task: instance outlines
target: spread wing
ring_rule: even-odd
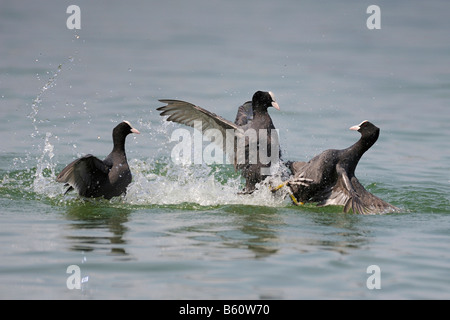
[[[353,213],[366,214],[375,214],[379,213],[396,212],[400,209],[386,202],[369,192],[364,188],[356,177],[349,178],[344,169],[338,165],[337,168],[338,178],[337,182],[328,193],[324,200],[318,204],[319,206],[334,205],[344,205],[344,212],[352,211]]]
[[[158,111],[162,111],[160,115],[163,116],[168,116],[167,121],[177,122],[189,126],[194,127],[194,121],[202,121],[202,133],[209,129],[217,129],[225,133],[225,129],[230,129],[239,130],[239,127],[235,124],[215,114],[188,102],[177,100],[159,100],[160,102],[168,104],[165,106],[157,108]]]
[[[234,139],[242,133],[242,129],[237,125],[215,114],[188,102],[177,100],[159,100],[159,101],[168,105],[156,109],[163,112],[160,113],[161,116],[169,116],[166,120],[186,125],[198,129],[205,135],[209,137],[214,137],[214,141],[221,146],[223,151],[227,153],[226,146],[235,146]],[[217,139],[217,134],[220,133],[222,139]],[[223,142],[226,138],[226,143]]]
[[[92,155],[88,154],[81,158],[75,160],[64,168],[56,178],[57,182],[65,183],[70,186],[65,193],[73,189],[74,189],[82,196],[89,196],[89,193],[96,188],[100,181],[103,181],[108,178],[108,174],[110,169],[104,162]]]

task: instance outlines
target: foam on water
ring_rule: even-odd
[[[238,194],[244,188],[240,175],[234,172],[231,165],[196,165],[192,164],[182,165],[175,163],[168,157],[155,156],[155,158],[139,159],[130,159],[129,163],[133,176],[133,181],[129,186],[126,195],[110,201],[134,205],[181,205],[191,203],[206,206],[234,204],[270,206],[281,206],[285,201],[285,194],[278,192],[275,196],[266,184],[262,184],[259,189],[250,195]],[[59,166],[54,157],[54,146],[51,141],[55,138],[51,132],[47,132],[42,146],[38,145],[39,154],[34,160],[31,156],[27,162],[31,162],[31,174],[19,175],[15,178],[23,181],[14,181],[22,185],[30,185],[24,190],[52,199],[56,199],[60,203],[70,203],[77,198],[74,192],[64,195],[65,185],[55,182],[58,174],[57,166]]]
[[[126,195],[124,201],[131,204],[148,205],[154,204],[161,205],[191,203],[207,206],[233,204],[273,206],[279,206],[284,202],[283,197],[273,195],[268,186],[263,185],[251,195],[238,194],[242,189],[242,184],[240,176],[233,177],[229,177],[224,173],[220,167],[213,167],[205,165],[189,165],[183,166],[171,163],[170,160],[162,165],[162,170],[156,168],[152,161],[134,160],[130,162],[130,166],[133,173],[133,181],[129,187]],[[226,180],[224,183],[219,180]]]
[[[127,190],[127,194],[118,198],[114,198],[109,202],[143,206],[162,205],[175,205],[196,204],[202,206],[226,205],[233,204],[267,206],[275,207],[290,203],[285,198],[283,193],[272,194],[267,184],[263,184],[252,195],[239,194],[243,188],[243,183],[239,174],[233,172],[229,165],[182,165],[176,164],[166,157],[159,158],[133,159],[128,162],[133,175],[133,180]],[[21,197],[25,193],[41,199],[51,199],[56,201],[60,204],[69,204],[75,201],[85,201],[73,192],[64,195],[65,186],[55,181],[61,165],[56,162],[54,155],[54,146],[51,141],[54,137],[51,132],[47,132],[42,146],[39,147],[41,154],[35,158],[28,156],[28,159],[20,161],[28,168],[8,172],[0,178],[0,187],[18,193]]]
[[[167,158],[160,159],[133,159],[129,163],[134,179],[127,189],[127,194],[118,199],[111,199],[112,203],[118,201],[126,204],[135,205],[179,205],[190,203],[207,206],[234,204],[270,206],[280,206],[285,202],[283,194],[273,195],[268,186],[263,184],[259,189],[250,195],[239,194],[243,187],[240,175],[230,176],[226,169],[220,166],[196,165],[189,165],[183,166],[173,163]],[[24,175],[22,179],[30,179],[30,192],[45,196],[52,199],[56,199],[61,203],[74,201],[74,192],[63,195],[65,187],[55,181],[58,172],[56,170],[57,163],[53,161],[53,146],[49,140],[52,135],[48,132],[42,154],[37,163],[35,173],[31,175]]]

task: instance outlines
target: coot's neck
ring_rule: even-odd
[[[256,108],[253,108],[253,121],[255,121],[255,119],[260,119],[259,122],[264,123],[265,123],[268,125],[273,122],[272,121],[271,118],[266,107],[260,107]]]
[[[261,128],[269,129],[273,129],[275,128],[273,124],[272,120],[266,108],[257,108],[259,109],[254,109],[254,113],[252,122],[254,125],[258,124],[256,129],[263,129]]]
[[[268,115],[267,108],[255,107],[253,109],[254,116],[258,116],[259,117]]]
[[[117,152],[125,154],[125,142],[126,136],[122,136],[113,136],[113,152]]]
[[[370,149],[377,140],[379,136],[379,129],[369,135],[362,135],[360,139],[354,144],[346,150],[345,155],[348,166],[349,171],[353,174],[359,161],[365,152]]]

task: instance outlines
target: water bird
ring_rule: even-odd
[[[284,185],[288,185],[297,200],[303,202],[317,202],[319,206],[337,205],[344,206],[344,212],[352,211],[353,213],[366,214],[393,212],[400,211],[398,208],[386,202],[367,191],[359,181],[355,175],[355,170],[359,161],[365,152],[370,149],[379,137],[380,129],[369,121],[365,120],[358,125],[350,127],[350,130],[358,131],[362,136],[356,143],[349,147],[341,150],[331,149],[325,151],[314,157],[308,162],[290,162],[289,166],[293,174],[293,178],[287,181]]]
[[[113,150],[103,161],[93,155],[89,154],[73,161],[64,168],[56,178],[56,182],[65,183],[69,187],[64,194],[74,189],[83,197],[90,197],[94,198],[101,197],[108,199],[125,194],[127,186],[132,182],[132,175],[128,165],[125,149],[125,141],[128,134],[132,133],[139,134],[140,132],[131,126],[130,122],[124,120],[114,128],[112,132],[113,144]]]
[[[272,160],[275,153],[279,159],[280,150],[278,140],[278,136],[272,136],[276,134],[275,127],[269,114],[267,108],[272,107],[278,110],[280,109],[276,101],[272,92],[258,91],[254,93],[251,103],[246,102],[247,110],[251,109],[251,114],[244,114],[245,110],[239,111],[237,117],[242,120],[236,119],[235,123],[195,105],[188,102],[178,100],[162,99],[158,101],[168,104],[157,109],[161,116],[168,116],[166,120],[190,126],[195,128],[195,121],[201,121],[201,130],[203,134],[207,134],[208,129],[214,129],[219,130],[223,138],[221,146],[224,152],[231,151],[225,146],[230,145],[230,135],[226,133],[232,130],[231,142],[234,147],[233,163],[236,170],[240,171],[246,181],[246,185],[243,193],[252,193],[256,188],[256,184],[261,183],[268,175],[268,171],[273,162],[262,161],[260,157],[260,150],[265,151],[267,156]],[[239,158],[239,150],[237,140],[244,141],[244,159]],[[261,141],[260,136],[261,130],[266,130],[266,141]],[[253,153],[257,155],[256,161],[250,159]],[[272,155],[272,139],[276,147]],[[245,134],[252,131],[257,133],[253,136]],[[227,141],[226,145],[223,141]]]

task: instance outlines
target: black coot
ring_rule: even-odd
[[[123,121],[114,128],[112,133],[114,147],[112,151],[103,161],[92,155],[88,154],[81,158],[75,160],[64,168],[57,177],[56,182],[66,183],[69,187],[65,193],[73,189],[77,191],[80,196],[97,198],[98,197],[103,197],[107,199],[124,194],[128,185],[131,183],[132,177],[127,161],[125,150],[125,140],[128,134],[133,133],[139,134],[138,130],[134,129],[128,121]]]
[[[278,139],[278,135],[274,137],[276,133],[272,120],[267,110],[270,106],[279,109],[272,92],[257,91],[252,97],[252,101],[245,104],[246,111],[243,109],[241,117],[239,110],[237,115],[236,124],[204,109],[184,101],[174,100],[159,100],[167,105],[156,109],[162,111],[160,116],[169,116],[166,120],[179,123],[193,127],[195,121],[201,121],[203,135],[210,129],[215,129],[219,130],[223,138],[221,146],[224,152],[231,151],[226,148],[227,145],[234,145],[234,154],[231,158],[236,170],[239,170],[246,181],[246,185],[245,192],[250,193],[254,191],[257,183],[262,182],[269,174],[272,162],[260,159],[260,148],[268,158],[272,159],[272,145],[276,146],[275,152],[280,153]],[[261,130],[266,130],[266,141],[260,142]],[[238,148],[239,140],[244,143],[242,148]],[[233,140],[223,143],[227,139]],[[239,151],[242,149],[243,154]],[[233,135],[229,134],[233,131]],[[256,133],[253,135],[249,133]]]
[[[351,210],[355,213],[363,214],[393,212],[399,209],[373,195],[364,188],[355,176],[355,170],[358,163],[362,156],[377,140],[379,136],[380,129],[368,121],[364,121],[360,124],[349,129],[361,132],[361,137],[358,142],[348,148],[341,150],[327,150],[316,156],[308,162],[293,162],[289,164],[294,177],[288,184],[297,200],[304,202],[318,202],[318,206],[335,205],[343,205],[345,213]]]

